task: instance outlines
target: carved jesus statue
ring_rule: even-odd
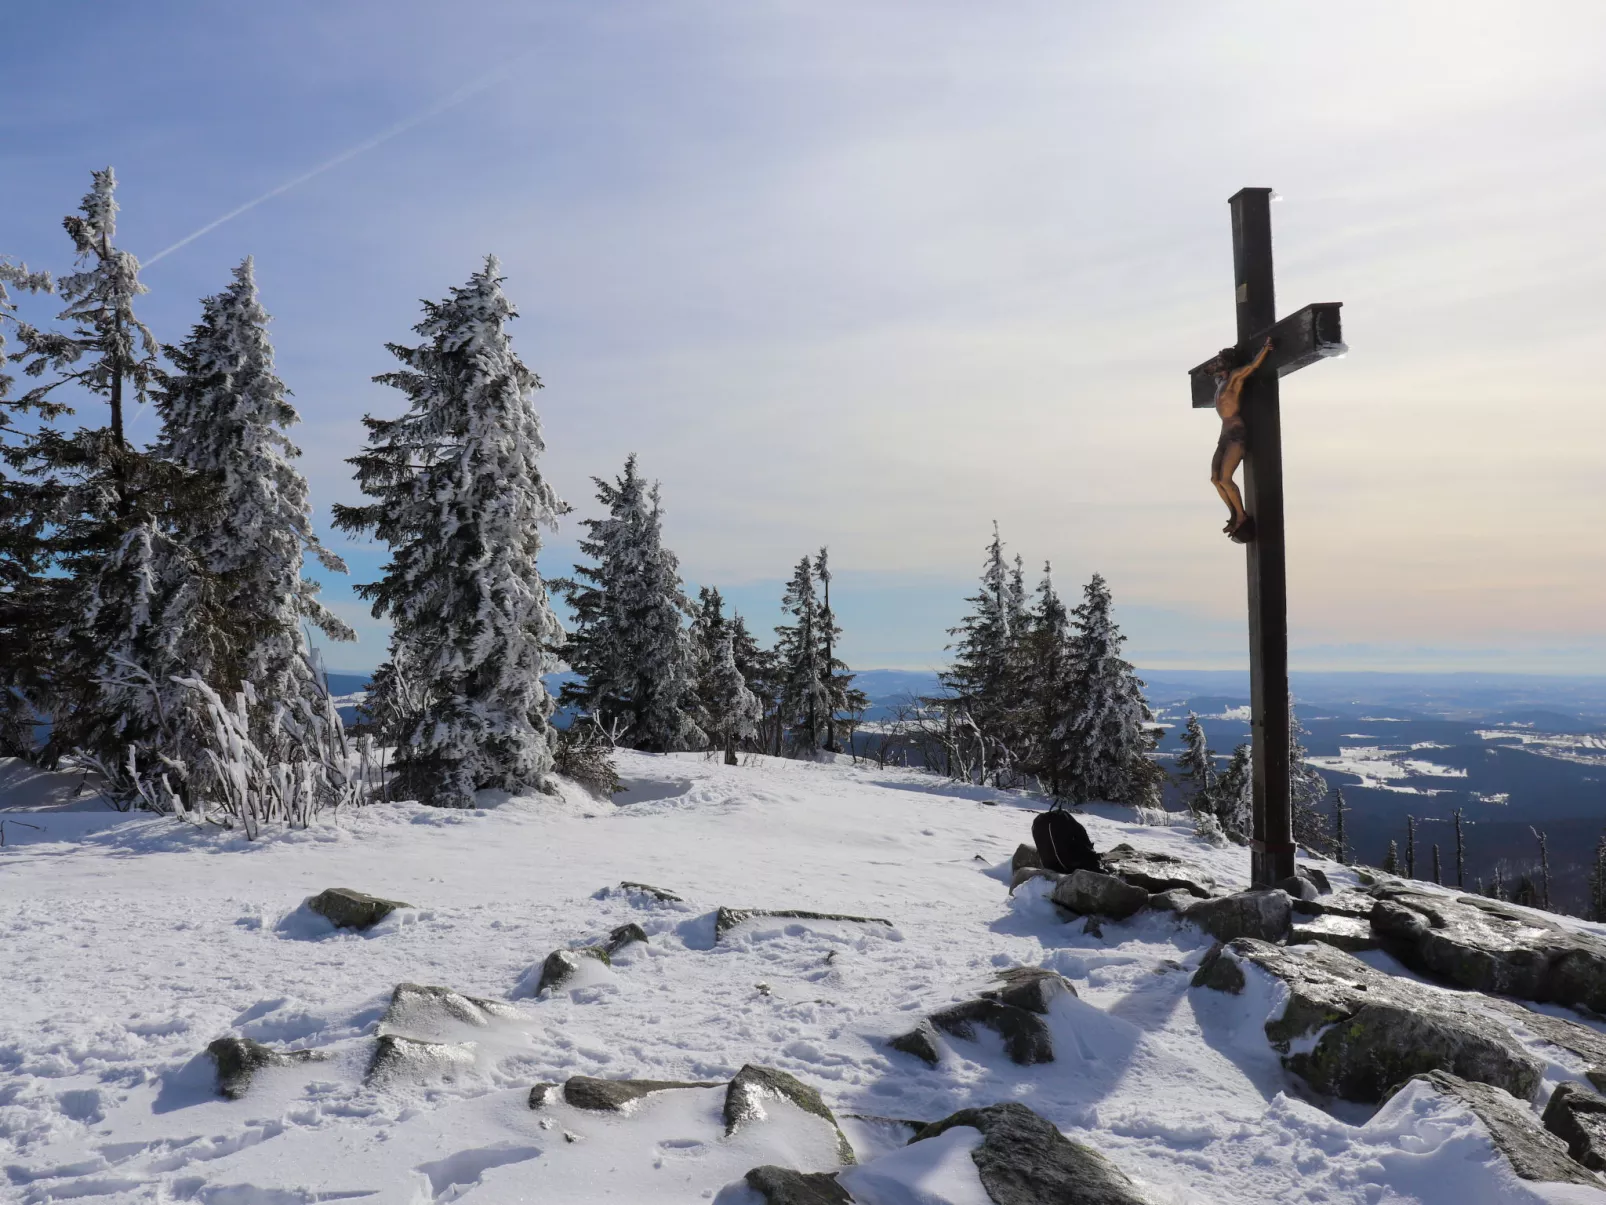
[[[1233,478],[1245,455],[1245,422],[1241,413],[1241,396],[1245,381],[1259,369],[1272,349],[1273,343],[1269,337],[1252,362],[1236,368],[1237,353],[1235,348],[1225,348],[1212,364],[1212,371],[1216,381],[1215,408],[1222,421],[1221,432],[1211,466],[1211,481],[1230,510],[1229,518],[1223,530],[1235,542],[1246,543],[1254,538],[1254,519],[1245,511],[1239,489]]]

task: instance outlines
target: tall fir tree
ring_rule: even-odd
[[[1589,903],[1589,919],[1596,922],[1606,922],[1606,832],[1597,841],[1592,858],[1588,879]]]
[[[749,688],[736,662],[732,632],[727,630],[717,639],[709,681],[711,687],[707,720],[710,734],[724,750],[725,765],[737,765],[736,743],[755,734],[762,712],[760,702]]]
[[[715,698],[718,692],[714,684],[720,643],[730,630],[730,623],[724,613],[724,599],[718,588],[703,586],[699,590],[688,635],[691,653],[695,686],[693,717],[712,742],[719,734],[709,718],[715,713]]]
[[[319,694],[302,625],[307,620],[333,640],[353,640],[356,634],[317,599],[318,584],[302,576],[304,556],[310,553],[329,571],[345,572],[345,564],[319,541],[312,528],[307,483],[293,462],[301,454],[285,433],[299,418],[275,370],[265,311],[260,302],[250,257],[234,270],[232,284],[202,302],[202,317],[183,344],[164,349],[176,369],[158,388],[156,404],[164,423],[156,451],[168,460],[215,483],[215,506],[186,516],[175,535],[208,571],[224,579],[219,601],[239,635],[222,659],[192,669],[227,698],[249,681],[263,707],[287,706],[295,699]]]
[[[1349,864],[1351,860],[1346,830],[1346,817],[1348,810],[1341,788],[1335,788],[1334,795],[1333,836],[1334,857],[1342,864]]]
[[[696,666],[692,636],[683,622],[693,608],[684,592],[675,555],[662,542],[663,513],[659,491],[639,475],[636,456],[631,453],[618,480],[593,479],[608,516],[581,522],[587,532],[579,547],[595,564],[576,567],[575,576],[560,583],[575,616],[575,629],[563,654],[580,679],[563,687],[561,701],[580,707],[630,747],[657,752],[701,746],[706,737],[696,723]]]
[[[479,789],[519,790],[543,786],[552,763],[549,697],[541,675],[554,668],[563,636],[537,565],[542,529],[553,529],[563,507],[539,469],[544,443],[531,395],[541,384],[512,349],[505,325],[517,314],[503,291],[497,260],[488,256],[483,268],[441,302],[425,302],[418,346],[388,345],[403,367],[374,379],[398,390],[408,399],[408,411],[397,419],[365,418],[370,444],[354,461],[358,483],[372,501],[360,507],[336,507],[336,526],[348,531],[373,531],[392,553],[380,580],[357,588],[393,626],[390,661],[376,686],[375,707],[397,717],[398,766],[406,785],[440,806],[470,806]]]
[[[162,719],[172,708],[170,675],[189,669],[182,662],[216,640],[215,584],[193,578],[206,570],[173,535],[184,515],[215,504],[205,482],[128,444],[126,432],[129,400],[144,404],[161,376],[155,337],[135,313],[135,299],[145,293],[136,258],[116,245],[116,176],[111,168],[93,173],[92,187],[63,225],[73,242],[78,270],[59,279],[56,289],[66,305],[56,318],[66,329],[46,331],[19,323],[18,337],[26,375],[43,380],[20,397],[20,405],[53,414],[70,412],[51,394],[65,384],[106,399],[107,425],[86,427],[68,436],[50,425],[32,431],[20,453],[48,505],[44,552],[54,570],[37,593],[38,612],[53,626],[35,630],[34,661],[48,665],[30,705],[51,718],[51,735],[41,755],[47,764],[75,749],[114,773],[112,793],[131,798],[132,783],[117,773],[131,747],[150,761],[162,745]]]
[[[1027,773],[1036,775],[1053,798],[1063,797],[1061,776],[1065,762],[1063,745],[1053,739],[1061,717],[1069,710],[1075,686],[1075,668],[1070,647],[1069,614],[1054,585],[1051,566],[1046,561],[1020,644],[1022,672],[1021,690],[1024,714],[1019,730],[1021,737],[1020,763]]]
[[[1196,714],[1190,709],[1182,738],[1183,749],[1176,761],[1181,777],[1187,785],[1189,810],[1195,814],[1214,812],[1213,800],[1216,784],[1215,751],[1209,748],[1206,736]]]
[[[1320,851],[1329,845],[1327,817],[1322,807],[1328,791],[1326,780],[1310,763],[1302,738],[1307,734],[1290,699],[1289,706],[1290,730],[1290,798],[1292,814],[1293,840],[1311,850]]]
[[[32,757],[36,746],[33,700],[39,698],[48,679],[48,665],[38,652],[49,645],[43,634],[48,631],[47,602],[53,592],[44,576],[48,556],[45,541],[51,504],[49,483],[29,479],[32,458],[24,432],[16,420],[30,409],[43,412],[39,418],[47,420],[63,409],[58,402],[30,407],[10,395],[15,380],[4,372],[8,331],[19,324],[16,298],[11,293],[50,293],[55,287],[48,273],[34,273],[25,266],[0,258],[0,756]]]
[[[776,656],[780,678],[781,705],[785,727],[791,731],[793,744],[811,755],[820,747],[824,721],[832,702],[827,681],[830,670],[824,662],[821,607],[815,589],[814,567],[810,557],[804,556],[798,563],[783,594],[782,610],[793,618],[791,623],[777,626]]]
[[[951,629],[953,662],[939,677],[953,697],[953,705],[963,709],[985,737],[997,742],[1005,739],[1006,718],[1014,700],[1012,673],[1017,663],[1012,642],[1011,620],[1024,608],[1024,586],[1013,580],[996,521],[992,538],[985,553],[979,591],[966,600],[972,608],[956,628]]]
[[[1218,783],[1216,799],[1217,816],[1224,833],[1239,843],[1246,843],[1252,838],[1253,812],[1253,767],[1252,746],[1247,742],[1241,742],[1235,749]]]
[[[1103,578],[1096,573],[1085,588],[1082,603],[1074,610],[1069,652],[1076,672],[1068,710],[1059,718],[1055,737],[1063,761],[1057,776],[1067,797],[1076,802],[1104,800],[1142,806],[1156,805],[1162,773],[1148,755],[1156,742],[1148,727],[1153,718],[1142,692],[1143,683],[1119,653],[1125,640],[1113,618],[1111,595]]]
[[[820,607],[817,627],[821,649],[820,658],[825,689],[824,719],[825,729],[824,749],[832,753],[841,752],[836,734],[839,715],[855,706],[860,695],[851,685],[855,676],[835,653],[842,631],[830,602],[831,572],[829,568],[828,549],[822,546],[815,560],[815,575],[820,588]]]
[[[1397,841],[1390,839],[1381,868],[1386,874],[1397,875],[1400,871],[1400,860]]]

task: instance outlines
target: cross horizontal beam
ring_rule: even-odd
[[[1268,336],[1274,341],[1267,363],[1281,377],[1326,357],[1342,354],[1344,350],[1340,314],[1341,303],[1334,302],[1309,305],[1240,343],[1237,348],[1243,362],[1248,362],[1259,350]],[[1216,379],[1212,371],[1217,359],[1213,357],[1190,370],[1193,408],[1210,408],[1215,404]]]

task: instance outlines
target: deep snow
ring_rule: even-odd
[[[844,1179],[867,1205],[984,1201],[962,1130],[904,1151],[900,1127],[845,1115],[933,1120],[968,1105],[1020,1100],[1111,1158],[1161,1202],[1434,1202],[1606,1201],[1591,1189],[1539,1189],[1513,1179],[1467,1111],[1415,1086],[1378,1111],[1311,1101],[1280,1067],[1261,1030],[1277,992],[1256,978],[1239,998],[1188,987],[1209,939],[1166,915],[1145,914],[1092,936],[1060,920],[1039,889],[1008,896],[999,868],[1029,832],[1028,800],[944,784],[918,772],[761,759],[730,769],[701,756],[621,756],[629,789],[614,800],[516,798],[470,813],[381,805],[250,844],[233,834],[67,802],[77,780],[29,776],[13,764],[0,780],[7,823],[0,871],[0,1200],[192,1200],[214,1205],[291,1205],[313,1201],[724,1201],[752,1199],[732,1182],[760,1162],[827,1168],[831,1142],[812,1118],[777,1103],[764,1123],[724,1137],[718,1088],[653,1095],[622,1117],[525,1103],[531,1084],[577,1076],[719,1081],[751,1062],[786,1069],[823,1092],[866,1165]],[[952,1042],[939,1069],[885,1049],[884,1039],[1013,965],[1047,965],[1071,978],[1081,997],[1055,1006],[1055,1063],[1019,1069],[995,1042]],[[450,1083],[425,1076],[364,1088],[361,1080],[391,988],[406,980],[512,1003],[487,1025],[414,1035],[470,1044]],[[330,1057],[263,1073],[241,1101],[217,1099],[206,1043],[230,1033]],[[532,998],[532,971],[553,948],[595,940],[633,919],[651,939],[551,997]],[[1224,884],[1245,882],[1245,851],[1207,849],[1184,830],[1138,826],[1097,808],[1086,823],[1101,849],[1123,840],[1203,861]],[[335,933],[300,902],[337,884],[411,902],[367,934]],[[891,918],[893,926],[755,919],[714,943],[716,906],[813,909]],[[625,879],[680,893],[681,905],[617,889]],[[1549,1083],[1581,1073],[1561,1052],[1541,1047],[1550,1061]]]

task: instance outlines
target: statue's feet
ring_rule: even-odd
[[[1230,526],[1228,533],[1233,541],[1240,544],[1247,544],[1255,538],[1255,523],[1252,516],[1246,515],[1236,524]]]

